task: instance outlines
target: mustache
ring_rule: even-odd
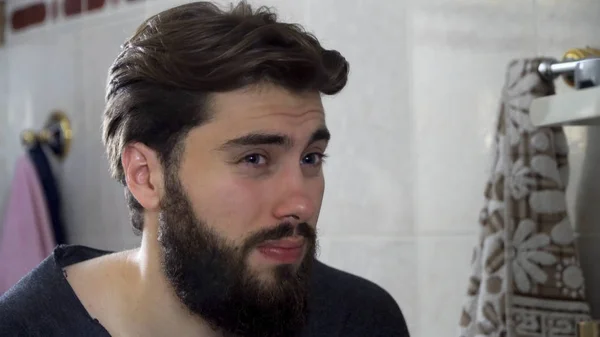
[[[308,223],[304,222],[295,226],[290,223],[282,223],[273,228],[264,229],[253,234],[248,238],[244,244],[244,251],[246,252],[266,241],[273,240],[278,240],[297,235],[304,237],[312,245],[316,240],[316,230],[311,227]]]

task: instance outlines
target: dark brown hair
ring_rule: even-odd
[[[245,1],[226,11],[209,2],[195,2],[167,10],[147,19],[125,43],[109,71],[103,125],[103,139],[108,157],[111,175],[126,186],[121,157],[125,145],[132,142],[140,142],[155,150],[163,166],[168,169],[178,164],[181,141],[190,129],[208,121],[210,117],[207,103],[211,93],[228,91],[265,82],[277,85],[294,92],[313,91],[331,95],[340,91],[346,84],[349,65],[338,51],[324,49],[315,37],[296,24],[278,22],[275,14],[264,6],[254,11]],[[143,227],[143,208],[125,188],[133,226],[139,232]]]

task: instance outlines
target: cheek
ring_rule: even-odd
[[[246,233],[251,230],[259,219],[262,211],[262,201],[261,197],[263,193],[257,189],[255,185],[245,181],[236,180],[220,177],[204,183],[195,188],[189,195],[195,211],[199,214],[202,219],[206,221],[208,226],[214,229],[222,235],[230,239],[235,240],[245,237]]]
[[[313,197],[315,201],[316,212],[315,213],[316,218],[318,218],[322,204],[324,195],[325,186],[325,182],[323,177],[321,175],[321,178],[316,180],[312,189],[314,194]]]

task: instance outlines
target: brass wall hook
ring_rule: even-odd
[[[72,139],[72,129],[70,121],[66,114],[60,111],[53,111],[49,117],[42,130],[37,131],[33,130],[26,130],[21,133],[21,141],[25,146],[30,147],[37,143],[41,143],[49,147],[58,158],[62,160],[68,155],[71,147]]]

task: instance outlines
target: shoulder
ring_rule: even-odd
[[[380,286],[373,282],[358,276],[332,267],[318,261],[315,263],[313,285],[317,311],[330,311],[337,312],[336,319],[342,319],[344,328],[348,330],[348,336],[359,336],[361,332],[372,336],[409,337],[408,331],[404,317],[399,306],[392,296]]]
[[[59,247],[49,256],[10,289],[0,296],[0,336],[48,336],[63,335],[73,332],[75,336],[80,329],[88,329],[90,337],[95,334],[88,327],[91,320],[84,308],[65,277],[65,266],[102,255],[98,252],[90,249],[83,249],[76,247]]]
[[[54,266],[51,256],[49,257],[11,288],[0,296],[0,336],[8,335],[21,336],[30,335],[32,326],[32,322],[38,322],[45,318],[44,312],[52,306],[52,290],[56,284],[52,277],[51,272]]]

